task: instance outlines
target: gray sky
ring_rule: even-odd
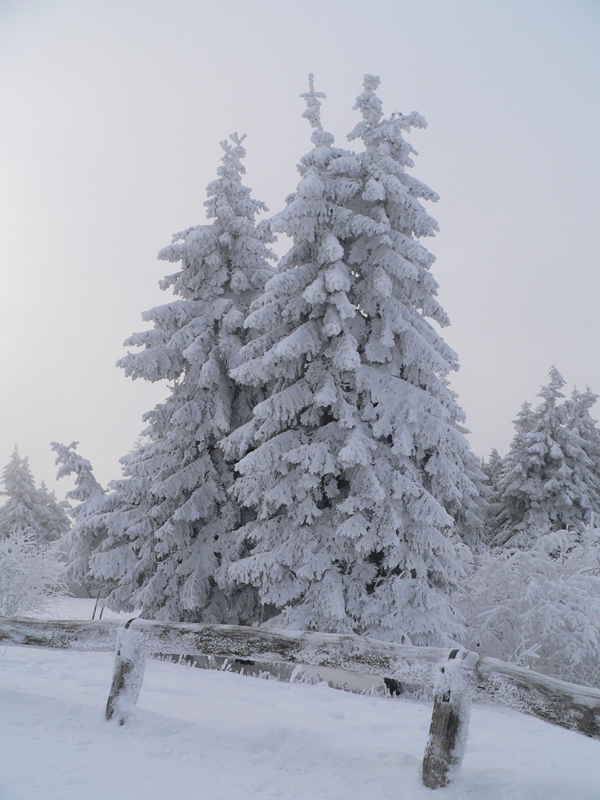
[[[554,363],[569,383],[600,391],[600,2],[596,0],[301,0],[222,0],[211,2],[181,0],[0,0],[0,465],[6,464],[15,442],[30,459],[34,475],[62,494],[69,486],[53,482],[56,470],[48,442],[77,440],[103,483],[120,475],[118,459],[130,450],[143,428],[141,415],[167,396],[166,385],[130,381],[114,365],[130,332],[145,329],[140,312],[171,299],[156,286],[170,266],[155,257],[174,232],[204,221],[205,188],[219,164],[219,141],[233,131],[248,133],[247,183],[274,213],[297,184],[296,162],[311,146],[309,124],[300,118],[309,70],[315,73],[316,89],[327,93],[322,119],[341,147],[358,118],[352,107],[365,71],[381,75],[385,112],[419,110],[430,126],[410,136],[419,153],[413,173],[442,195],[432,210],[442,233],[425,243],[438,259],[434,269],[442,302],[454,323],[443,335],[458,352],[462,366],[452,383],[467,414],[474,452],[506,451],[512,435],[512,422],[524,400],[533,401]]]

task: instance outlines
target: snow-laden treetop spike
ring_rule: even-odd
[[[382,103],[375,93],[380,83],[380,78],[376,75],[365,74],[363,81],[364,91],[357,97],[355,106],[353,108],[360,111],[365,121],[371,125],[377,125],[382,117],[383,113]]]
[[[365,74],[363,81],[363,86],[366,91],[375,91],[379,87],[381,80],[379,76],[369,74]]]
[[[314,76],[312,72],[309,75],[309,92],[300,94],[301,98],[306,100],[307,108],[301,116],[309,120],[310,126],[315,129],[311,137],[311,141],[317,146],[327,146],[333,143],[334,139],[333,135],[324,131],[321,122],[320,111],[321,103],[319,98],[326,98],[325,93],[314,91]]]
[[[320,109],[321,105],[319,98],[326,99],[326,94],[319,92],[315,92],[314,87],[314,73],[309,73],[309,92],[300,94],[300,98],[305,99],[308,107],[306,111],[303,112],[302,116],[308,119],[312,127],[319,130],[323,130],[320,117]]]
[[[547,386],[543,386],[538,394],[546,400],[554,401],[557,398],[564,397],[564,394],[560,390],[565,386],[566,382],[562,375],[555,366],[552,366],[549,371],[550,382]]]
[[[222,178],[228,178],[240,182],[241,180],[241,175],[245,174],[245,168],[241,161],[246,155],[246,151],[242,144],[247,137],[246,133],[240,136],[236,131],[235,133],[230,134],[229,138],[233,144],[226,140],[220,142],[220,145],[225,154],[221,159],[224,166],[217,169],[217,174]]]
[[[237,161],[246,156],[246,151],[242,144],[247,137],[246,133],[240,136],[237,132],[229,135],[229,139],[234,143],[235,147],[232,146],[229,141],[225,140],[220,142],[220,145],[225,154],[221,159],[225,164],[228,160],[227,156],[234,156]]]
[[[235,145],[234,149],[229,146],[231,152],[239,159],[244,158],[246,154],[246,151],[242,144],[247,137],[246,133],[240,136],[236,131],[235,133],[231,134],[229,138],[232,140]]]

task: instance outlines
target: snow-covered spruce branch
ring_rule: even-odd
[[[600,563],[600,529],[589,527],[581,531],[536,532],[528,538],[531,543],[528,548],[497,549],[477,557],[475,568],[462,583],[461,592],[454,597],[455,608],[466,618],[467,630],[465,645],[480,653],[573,681],[598,686],[600,681],[600,577],[596,574]]]

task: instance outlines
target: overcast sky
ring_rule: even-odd
[[[438,257],[433,270],[453,325],[443,334],[459,355],[462,369],[451,379],[468,419],[473,450],[486,456],[494,445],[504,454],[512,436],[512,422],[524,400],[533,401],[554,363],[571,386],[600,388],[600,0],[278,0],[0,0],[0,465],[6,464],[15,443],[29,456],[34,475],[62,495],[68,486],[54,483],[56,468],[48,442],[77,440],[103,483],[120,476],[119,458],[130,450],[144,427],[140,416],[166,397],[167,385],[130,381],[113,365],[124,354],[123,339],[145,327],[140,312],[170,299],[156,285],[170,267],[155,257],[176,231],[204,221],[205,188],[219,164],[219,141],[233,131],[247,133],[247,185],[276,213],[297,183],[296,162],[310,147],[310,126],[301,116],[308,72],[315,72],[316,89],[326,93],[322,119],[341,147],[358,118],[352,107],[365,72],[380,74],[385,112],[418,110],[430,126],[410,136],[419,153],[413,174],[442,195],[431,211],[442,231],[425,245]]]

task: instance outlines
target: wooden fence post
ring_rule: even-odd
[[[434,686],[434,703],[429,733],[422,768],[422,779],[425,786],[434,789],[446,786],[453,774],[458,772],[466,748],[471,702],[471,679],[470,672],[478,660],[477,654],[463,649],[456,649],[451,651],[447,661],[439,665],[438,672]]]
[[[124,724],[130,710],[137,702],[143,681],[146,658],[146,649],[142,633],[129,628],[134,619],[130,619],[118,632],[112,684],[109,695],[106,708],[106,719],[109,720],[116,715],[120,725]]]

